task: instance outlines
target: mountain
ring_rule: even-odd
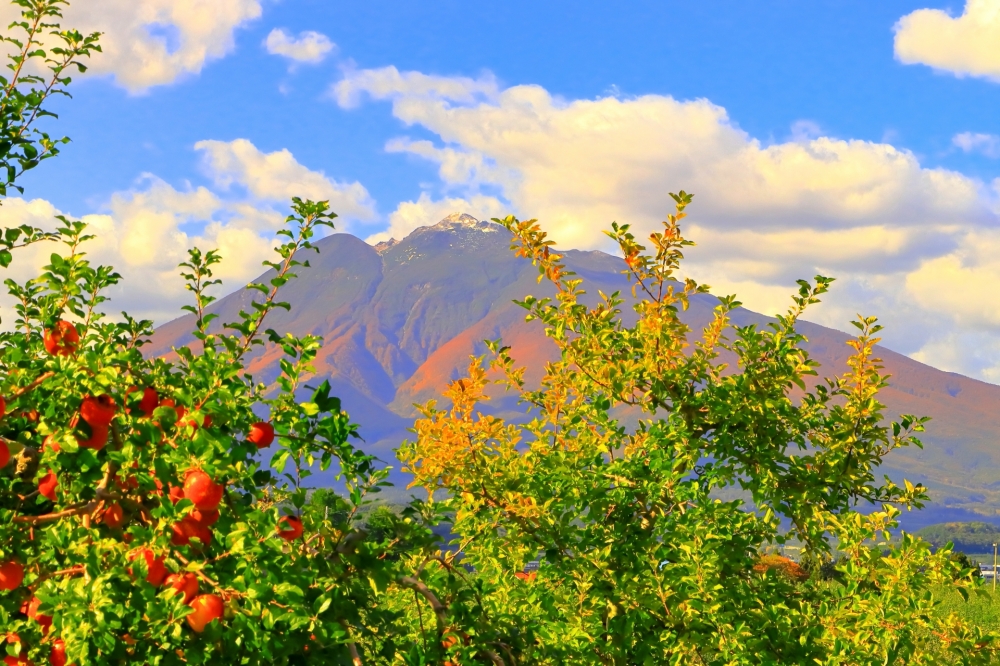
[[[334,234],[317,242],[320,252],[281,293],[292,309],[273,312],[267,326],[281,332],[321,335],[325,342],[316,360],[317,382],[326,377],[361,430],[366,449],[392,462],[392,449],[405,439],[417,404],[438,396],[447,382],[462,375],[471,355],[485,352],[483,340],[500,338],[511,347],[514,358],[539,374],[544,361],[555,353],[538,322],[525,323],[524,310],[512,302],[529,294],[541,297],[550,293],[528,260],[515,258],[510,249],[510,234],[496,224],[455,213],[433,226],[419,228],[403,239],[371,246],[349,234]],[[883,470],[898,482],[904,477],[929,487],[933,502],[925,511],[902,516],[909,530],[934,522],[971,519],[1000,522],[1000,387],[933,368],[881,347],[879,353],[892,380],[883,395],[891,417],[904,413],[932,416],[923,438],[925,447],[892,453]],[[588,293],[630,292],[619,259],[602,252],[565,251],[565,263],[582,278]],[[827,375],[846,371],[849,335],[804,321],[799,330],[809,338],[808,349]],[[160,326],[146,352],[155,355],[169,354],[173,346],[193,344],[193,314]],[[217,322],[234,321],[240,309],[248,309],[253,293],[243,289],[217,301],[209,310],[221,315]],[[260,381],[270,381],[277,375],[280,350],[271,347],[255,353],[248,366]],[[708,294],[695,297],[685,318],[695,330],[709,321],[717,301]],[[734,324],[767,323],[766,317],[742,308],[733,315]],[[489,403],[492,412],[508,416],[517,414],[511,397]]]
[[[993,554],[993,544],[1000,542],[1000,529],[995,525],[979,522],[961,522],[959,523],[945,523],[927,526],[918,531],[916,534],[936,548],[942,547],[949,542],[953,544],[954,550],[963,552],[967,554]]]

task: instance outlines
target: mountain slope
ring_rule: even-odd
[[[361,430],[368,449],[391,461],[391,449],[405,438],[414,413],[413,405],[439,396],[445,384],[463,373],[470,355],[484,353],[484,339],[502,338],[518,361],[537,374],[555,350],[537,322],[524,323],[524,310],[512,302],[527,295],[550,295],[547,285],[537,283],[537,269],[509,252],[510,236],[501,226],[453,214],[437,225],[420,228],[401,241],[380,244],[376,249],[351,235],[336,234],[317,242],[320,252],[283,291],[282,298],[292,304],[291,312],[275,311],[267,323],[277,331],[321,335],[325,342],[316,362],[318,378],[328,378]],[[1000,433],[1000,387],[932,368],[882,347],[879,351],[893,380],[883,396],[891,416],[908,413],[933,417],[924,438],[925,448],[893,453],[884,468],[893,478],[923,482],[932,490],[932,509],[905,517],[908,526],[967,517],[972,510],[991,520],[1000,512],[1000,448],[995,445]],[[618,258],[599,252],[566,251],[566,265],[581,277],[588,292],[630,292]],[[800,329],[809,339],[808,349],[827,375],[846,371],[847,334],[803,321]],[[160,327],[146,353],[165,354],[173,347],[192,343],[193,316],[188,315]],[[241,290],[214,303],[211,310],[221,315],[218,322],[233,321],[240,309],[248,309],[252,291]],[[268,382],[277,374],[278,349],[267,349],[253,356],[250,367],[257,378]],[[694,297],[685,319],[695,330],[709,321],[716,302],[712,296]],[[736,324],[766,324],[768,318],[741,308],[732,316]],[[511,398],[489,403],[493,412],[514,415]]]

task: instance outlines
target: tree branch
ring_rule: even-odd
[[[339,620],[339,622],[347,634],[349,639],[347,643],[347,647],[352,659],[352,666],[364,666],[355,642],[351,633],[350,627],[347,622],[343,620]]]
[[[16,524],[27,524],[34,525],[57,521],[63,518],[79,515],[89,514],[96,510],[102,502],[99,500],[94,500],[84,505],[53,513],[34,516],[17,516],[11,521]]]
[[[402,576],[397,580],[403,586],[413,590],[425,598],[428,602],[436,617],[439,636],[443,634],[447,626],[447,609],[440,601],[434,593],[420,580],[410,576]]]
[[[49,371],[41,375],[31,383],[14,391],[10,395],[11,399],[20,397],[25,394],[35,389],[45,381],[55,375],[55,371]]]

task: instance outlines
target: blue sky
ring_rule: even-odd
[[[809,318],[842,329],[858,310],[884,319],[888,346],[938,367],[1000,382],[1000,298],[991,282],[1000,277],[1000,116],[1000,0],[947,4],[924,2],[669,2],[587,3],[333,2],[321,0],[92,0],[67,12],[67,23],[105,31],[106,54],[95,59],[94,73],[73,85],[74,99],[57,103],[61,118],[52,130],[74,138],[63,154],[26,178],[24,200],[7,200],[0,217],[41,223],[57,211],[88,219],[99,233],[94,258],[118,264],[135,284],[116,294],[116,304],[164,321],[185,297],[173,269],[187,244],[218,245],[229,258],[223,274],[235,286],[254,276],[291,194],[329,196],[344,214],[343,229],[372,240],[403,235],[458,208],[481,217],[507,213],[540,218],[564,246],[607,249],[598,231],[616,219],[650,231],[667,210],[667,191],[693,189],[691,274],[769,314],[784,307],[795,278],[822,272],[839,278],[835,293]]]
[[[764,142],[788,139],[796,122],[809,121],[830,136],[888,142],[918,154],[923,165],[948,167],[988,180],[1000,175],[1000,163],[954,148],[951,137],[965,131],[1000,134],[1000,87],[996,83],[947,75],[927,67],[903,65],[893,57],[893,25],[905,14],[927,5],[921,2],[632,2],[624,11],[619,3],[511,2],[500,5],[453,2],[330,2],[319,0],[287,0],[263,5],[263,16],[234,31],[236,47],[227,57],[209,63],[201,73],[134,95],[107,80],[88,80],[74,90],[74,99],[62,105],[59,129],[74,138],[74,146],[28,182],[33,191],[73,210],[84,210],[118,190],[129,188],[138,175],[151,170],[171,182],[198,181],[192,144],[203,139],[249,138],[264,151],[288,148],[303,163],[339,178],[359,179],[374,195],[385,215],[401,200],[419,194],[421,182],[433,176],[433,168],[384,153],[384,142],[402,128],[383,105],[357,112],[341,110],[324,96],[350,63],[360,68],[388,66],[431,74],[476,76],[488,70],[506,85],[535,84],[568,99],[657,94],[684,99],[705,98],[725,108],[738,126]],[[267,54],[261,43],[275,26],[294,34],[309,29],[329,35],[338,51],[319,65],[300,66],[290,73],[287,60]]]

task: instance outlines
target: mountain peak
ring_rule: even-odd
[[[499,225],[490,221],[480,220],[466,213],[455,212],[447,216],[436,224],[416,228],[403,240],[412,241],[422,237],[435,236],[442,232],[454,233],[459,232],[465,242],[472,241],[476,238],[480,238],[481,233],[494,233],[500,229]],[[471,234],[467,232],[479,232],[479,234]]]
[[[380,255],[382,255],[394,246],[399,243],[395,238],[391,238],[387,241],[383,241],[379,242],[374,246],[376,251]]]
[[[490,221],[480,220],[466,213],[460,213],[456,212],[449,215],[433,226],[420,228],[440,231],[477,230],[482,232],[491,233],[498,230],[498,225]]]
[[[480,221],[474,217],[466,213],[455,212],[449,215],[444,218],[432,228],[440,228],[469,227],[475,227],[479,225]]]

